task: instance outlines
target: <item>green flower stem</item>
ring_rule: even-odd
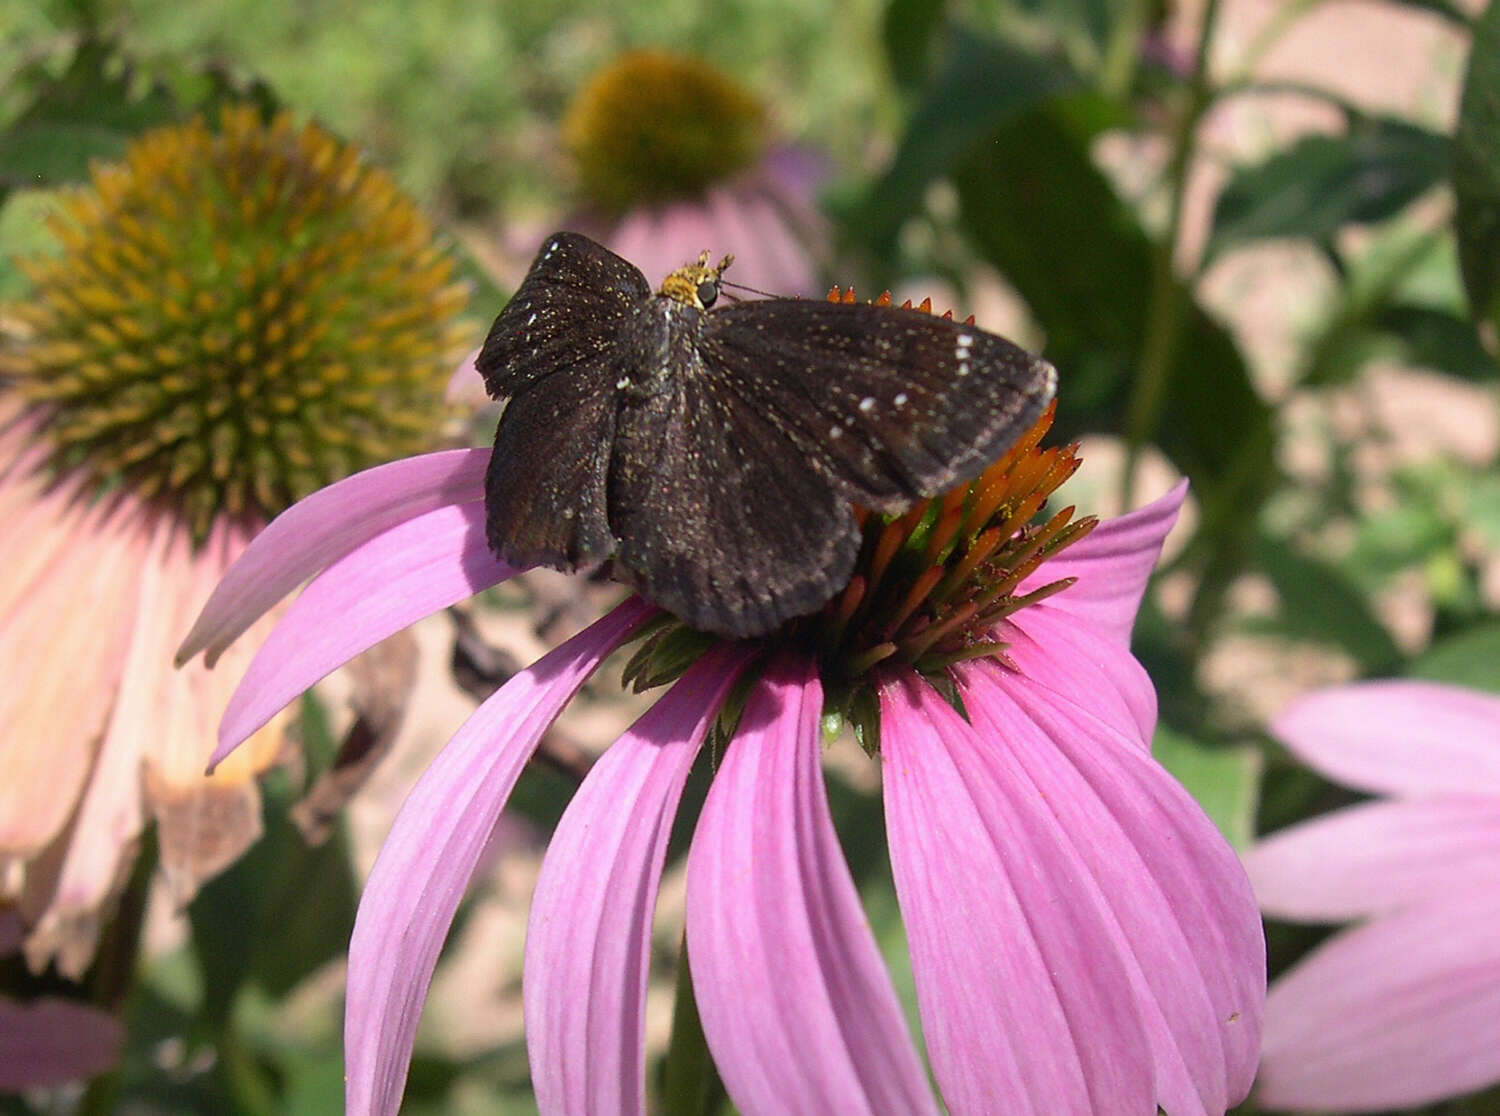
[[[727,1096],[708,1049],[696,1006],[687,954],[687,943],[684,935],[677,977],[672,1031],[662,1071],[661,1110],[679,1116],[713,1116],[726,1110]]]
[[[1125,428],[1127,447],[1120,489],[1124,508],[1134,507],[1135,479],[1141,450],[1157,429],[1187,304],[1188,290],[1175,274],[1174,255],[1180,238],[1186,177],[1192,162],[1198,125],[1214,98],[1207,72],[1209,47],[1219,7],[1218,0],[1207,0],[1186,105],[1177,125],[1168,169],[1169,215],[1165,232],[1154,244],[1150,280],[1151,294],[1138,376],[1127,409]]]

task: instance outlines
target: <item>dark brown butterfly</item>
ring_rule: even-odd
[[[758,635],[822,606],[848,579],[862,538],[850,502],[893,513],[979,473],[1033,423],[1056,391],[1055,368],[1001,337],[936,316],[899,308],[780,298],[715,305],[728,258],[714,268],[703,258],[670,274],[655,294],[638,268],[584,236],[563,232],[548,238],[518,291],[496,320],[476,361],[490,395],[506,399],[486,482],[487,537],[492,550],[512,563],[570,570],[613,562],[612,573],[695,628],[736,638]]]

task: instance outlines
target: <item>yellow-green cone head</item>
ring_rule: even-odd
[[[35,288],[26,302],[9,308],[14,326],[0,348],[0,377],[47,417],[54,469],[86,471],[101,487],[122,483],[140,496],[174,506],[200,539],[216,514],[261,519],[351,471],[428,447],[442,410],[442,391],[466,339],[457,318],[467,298],[427,221],[386,173],[363,164],[358,153],[310,123],[298,129],[284,113],[268,124],[251,108],[231,108],[213,132],[201,119],[148,132],[131,145],[120,164],[94,167],[91,186],[70,193],[51,224],[63,248],[58,256],[21,262]]]
[[[756,162],[765,147],[765,113],[761,103],[713,67],[697,60],[659,51],[628,52],[595,74],[577,94],[563,121],[563,139],[577,162],[581,185],[593,202],[617,212],[634,205],[690,196]]]

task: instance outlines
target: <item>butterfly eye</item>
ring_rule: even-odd
[[[716,300],[719,292],[718,283],[711,281],[703,281],[697,285],[697,298],[704,308],[710,308]]]

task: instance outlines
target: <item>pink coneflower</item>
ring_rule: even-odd
[[[288,504],[346,473],[429,446],[447,366],[463,345],[454,328],[466,297],[425,219],[387,176],[320,128],[242,107],[225,109],[214,127],[200,119],[143,134],[118,163],[94,166],[89,187],[67,192],[52,223],[59,251],[20,263],[33,285],[26,300],[0,308],[0,676],[0,901],[20,908],[30,964],[77,977],[86,971],[145,824],[156,823],[159,863],[178,903],[240,855],[260,831],[256,776],[280,756],[281,733],[271,730],[211,779],[204,779],[200,754],[227,702],[231,680],[200,667],[174,673],[170,660],[174,640],[254,532]]]
[[[645,1111],[643,1019],[651,917],[679,795],[706,734],[732,732],[692,839],[687,871],[687,944],[706,1041],[740,1111],[936,1112],[937,1105],[833,831],[819,763],[824,720],[846,717],[881,764],[894,879],[908,932],[926,1049],[943,1100],[952,1112],[1220,1113],[1247,1093],[1257,1058],[1265,966],[1259,920],[1243,869],[1201,809],[1150,757],[1155,691],[1127,646],[1134,613],[1185,488],[1098,528],[1064,508],[1038,526],[1031,519],[1076,465],[1073,448],[1037,449],[1050,416],[975,482],[891,522],[868,516],[866,557],[848,589],[820,612],[765,640],[709,642],[634,597],[506,683],[475,712],[420,779],[399,814],[366,885],[350,949],[346,1027],[348,1112],[393,1114],[399,1106],[422,1002],[448,928],[514,783],[547,727],[606,656],[645,629],[629,673],[638,678],[696,646],[702,654],[591,769],[553,835],[533,900],[523,976],[527,1039],[537,1100],[544,1113]],[[484,451],[452,451],[372,469],[312,496],[273,522],[221,585],[180,652],[217,654],[287,591],[316,574],[262,647],[225,717],[215,762],[295,695],[342,661],[415,620],[512,575],[485,547]]]
[[[1337,934],[1273,983],[1266,1006],[1263,1064],[1257,1090],[1262,1107],[1353,1112],[1406,1108],[1473,1091],[1500,1081],[1500,820],[1500,699],[1454,687],[1420,682],[1388,681],[1339,686],[1297,701],[1274,721],[1273,732],[1297,756],[1338,783],[1389,797],[1340,810],[1277,833],[1251,849],[1245,860],[1262,908],[1271,917],[1325,923],[1359,920],[1359,925]]]
[[[577,224],[649,275],[666,274],[710,244],[736,244],[735,283],[781,295],[818,294],[812,246],[824,237],[814,201],[825,173],[820,159],[805,150],[770,143],[767,110],[754,96],[706,62],[662,50],[626,52],[596,72],[575,96],[562,123],[563,140],[573,158],[590,217]]]

